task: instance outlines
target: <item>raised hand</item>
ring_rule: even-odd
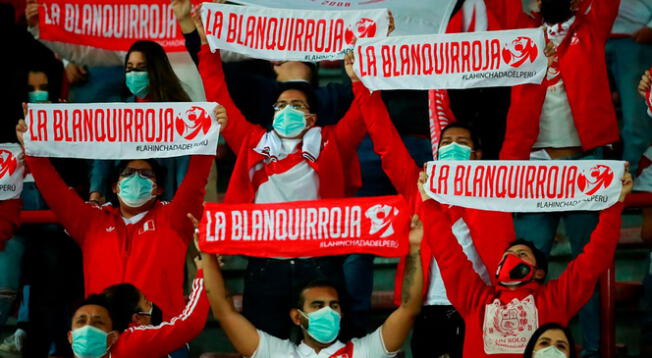
[[[355,73],[353,69],[354,61],[354,52],[352,51],[347,51],[344,58],[345,69],[347,74],[351,81],[351,82],[355,82],[359,81],[359,79]]]
[[[652,75],[651,75],[649,70],[643,74],[639,83],[638,87],[638,91],[640,95],[644,98],[646,98],[647,94],[647,90],[648,92],[652,83]]]

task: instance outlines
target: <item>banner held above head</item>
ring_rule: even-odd
[[[17,143],[0,143],[0,200],[18,199],[21,195],[23,184],[23,180],[25,169],[22,157],[22,147]]]
[[[268,204],[228,204],[206,203],[200,226],[200,248],[203,252],[232,255],[239,254],[258,257],[306,257],[336,255],[354,253],[366,253],[388,257],[404,256],[407,252],[410,223],[410,214],[404,199],[400,196],[340,199],[304,201]]]
[[[625,162],[604,160],[576,160],[572,161],[439,161],[429,162],[426,171],[428,178],[423,187],[429,196],[441,203],[476,209],[509,212],[549,212],[586,210],[595,211],[606,209],[618,201],[622,187],[621,179],[625,170]]]
[[[154,103],[106,103],[84,104],[28,104],[26,119],[28,130],[24,137],[26,154],[33,156],[91,159],[136,159],[173,157],[196,154],[207,155],[215,155],[220,127],[215,117],[216,102],[156,102]]]
[[[259,7],[226,5],[213,3],[203,3],[201,13],[207,39],[211,50],[222,49],[241,53],[252,57],[270,60],[291,61],[316,61],[342,59],[345,51],[353,48],[356,38],[386,37],[389,25],[389,15],[386,9],[331,11],[323,11],[263,8]]]
[[[168,52],[186,52],[185,43],[169,0],[39,0],[39,35],[42,40],[60,42],[81,45],[115,51],[127,51],[134,42],[140,40],[149,40],[157,42]]]
[[[396,29],[392,35],[396,36],[422,34],[443,33],[454,8],[457,0],[358,0],[336,1],[292,0],[231,0],[239,4],[260,6],[270,8],[318,10],[364,10],[385,8],[391,10],[395,20]]]
[[[361,39],[356,42],[354,71],[369,90],[410,89],[460,89],[484,87],[511,86],[529,83],[541,83],[547,71],[547,59],[544,54],[545,42],[543,31],[539,28],[515,30],[394,37],[380,39]]]

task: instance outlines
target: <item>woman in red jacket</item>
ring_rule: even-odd
[[[85,202],[63,182],[48,158],[26,157],[26,161],[45,200],[69,234],[81,246],[84,262],[84,278],[86,294],[97,293],[112,285],[125,282],[133,284],[162,309],[164,319],[169,319],[183,310],[184,304],[183,290],[185,257],[187,248],[192,239],[193,228],[186,218],[187,212],[201,217],[205,184],[214,156],[194,155],[191,159],[187,175],[171,202],[162,202],[158,197],[163,189],[160,185],[160,171],[154,160],[136,160],[122,161],[112,180],[112,188],[118,199],[117,208],[111,205],[99,206]],[[27,128],[22,119],[17,126],[17,135],[22,145],[22,137]],[[227,116],[221,107],[216,115],[223,125]]]

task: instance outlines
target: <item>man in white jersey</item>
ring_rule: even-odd
[[[204,266],[205,287],[214,316],[218,321],[236,350],[245,357],[260,358],[272,357],[315,358],[353,358],[394,357],[403,344],[409,333],[422,304],[423,274],[420,259],[420,253],[423,230],[421,223],[415,215],[410,234],[410,248],[407,256],[401,304],[386,320],[381,327],[361,338],[356,338],[345,343],[338,340],[342,310],[337,288],[325,281],[314,281],[304,286],[300,291],[294,308],[290,309],[288,319],[302,331],[302,340],[298,345],[288,340],[275,337],[258,329],[248,320],[236,310],[227,295],[225,284],[216,255],[201,253],[201,259]],[[197,220],[192,218],[197,227]],[[265,301],[259,305],[266,306]]]

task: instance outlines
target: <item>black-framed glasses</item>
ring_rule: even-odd
[[[275,111],[279,111],[283,109],[288,106],[289,106],[294,109],[301,110],[309,110],[309,106],[305,103],[299,100],[289,101],[291,102],[283,101],[279,101],[273,104],[273,108]]]
[[[150,169],[145,169],[126,167],[120,174],[121,177],[128,177],[136,173],[146,178],[153,179],[156,177],[154,170]]]

